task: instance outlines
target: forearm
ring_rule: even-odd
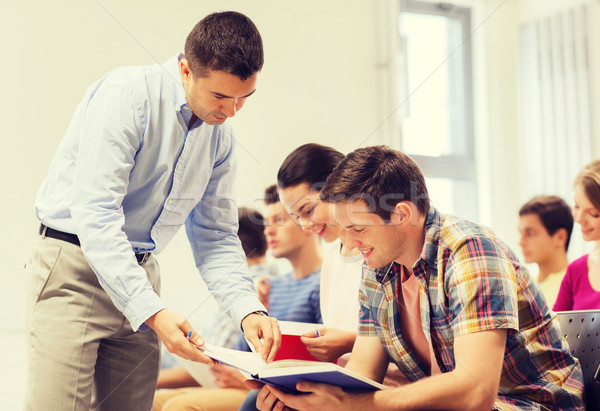
[[[429,409],[434,410],[442,409],[447,410],[474,410],[491,409],[498,393],[490,393],[480,384],[465,372],[454,371],[420,380],[414,383],[392,389],[376,391],[371,397],[361,396],[354,399],[358,402],[352,404],[362,404],[358,407],[352,406],[352,408],[359,409],[398,410],[410,410]]]
[[[365,337],[358,336],[354,343],[353,349],[348,362],[345,368],[378,382],[382,382],[389,363],[389,359],[377,337]]]

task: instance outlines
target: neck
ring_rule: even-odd
[[[265,264],[267,261],[267,260],[266,256],[258,256],[254,257],[249,257],[246,259],[248,267],[255,265],[261,264]]]
[[[198,119],[198,118],[192,111],[192,115],[189,122],[188,126],[188,130],[192,128],[195,123]]]
[[[404,266],[408,275],[409,276],[413,274],[413,267],[420,257],[423,249],[425,238],[425,216],[419,216],[416,226],[411,225],[406,234],[406,237],[412,239],[407,241],[401,255],[395,262]]]
[[[562,271],[567,268],[568,262],[566,252],[557,252],[552,254],[552,256],[547,259],[543,261],[538,262],[539,269],[538,282],[544,281],[550,274]]]
[[[322,265],[322,258],[320,246],[318,241],[315,237],[314,242],[312,238],[308,241],[292,255],[287,257],[286,256],[292,266],[292,276],[297,280],[306,277],[316,271]]]

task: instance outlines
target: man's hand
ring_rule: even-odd
[[[352,394],[346,393],[339,387],[326,384],[306,382],[299,382],[296,387],[299,391],[307,393],[302,395],[289,394],[269,385],[265,385],[258,394],[257,399],[256,406],[259,410],[264,411],[276,410],[287,408],[298,410],[326,410],[339,411],[343,409],[369,409],[364,407],[369,401],[374,393],[360,394]]]
[[[234,368],[227,365],[221,364],[211,365],[210,370],[215,378],[216,385],[220,388],[237,388],[246,389],[245,383],[246,379],[238,370]]]
[[[163,309],[146,320],[145,324],[149,326],[154,330],[169,352],[188,360],[210,364],[216,363],[212,359],[202,354],[201,350],[197,348],[204,346],[204,341],[200,335],[193,329],[188,321],[182,316],[174,312],[167,309]],[[189,339],[187,337],[191,330],[192,335]]]
[[[330,328],[319,329],[319,336],[317,337],[316,332],[312,331],[305,333],[301,336],[301,340],[306,346],[311,355],[322,361],[334,361],[347,352],[351,352],[356,338],[356,332]]]
[[[281,344],[281,333],[278,324],[277,319],[256,313],[251,313],[242,320],[242,328],[247,339],[254,347],[257,352],[261,353],[261,357],[267,362],[272,362]]]

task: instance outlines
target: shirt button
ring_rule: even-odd
[[[168,200],[168,204],[171,205],[173,204],[173,200]]]

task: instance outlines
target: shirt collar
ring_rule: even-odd
[[[162,65],[165,73],[164,75],[169,78],[169,81],[167,82],[170,86],[173,104],[175,110],[181,112],[185,107],[189,108],[182,82],[179,67],[179,62],[184,56],[181,52],[168,60]]]
[[[437,260],[438,244],[443,221],[443,217],[436,208],[431,207],[428,213],[425,221],[424,242],[420,257],[416,262],[412,271],[425,273],[429,270],[414,270],[414,268],[419,267],[424,263],[433,269],[437,269]],[[391,263],[378,269],[371,269],[364,263],[365,267],[369,270],[373,272],[377,281],[382,283],[393,278],[395,274],[392,268],[395,262]]]
[[[443,217],[435,207],[431,207],[426,218],[425,222],[424,243],[420,258],[417,262],[418,265],[420,261],[425,261],[429,266],[435,269],[437,268],[437,260],[440,235],[443,222]]]

